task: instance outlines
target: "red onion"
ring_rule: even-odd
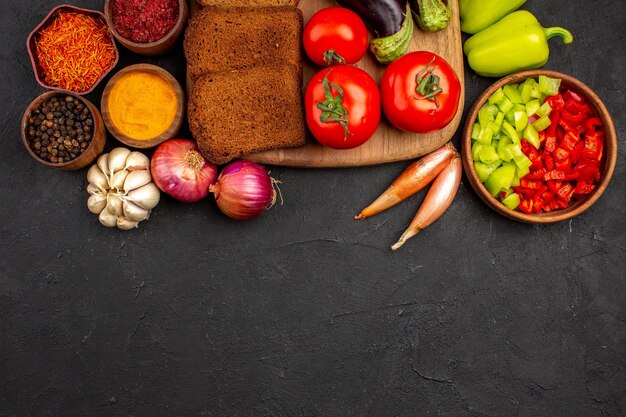
[[[247,161],[236,161],[224,167],[216,183],[209,188],[214,195],[218,206],[223,213],[234,219],[245,220],[257,217],[267,210],[276,200],[276,192],[273,187],[275,182],[261,165]]]
[[[209,187],[215,183],[217,176],[217,167],[205,160],[199,151],[195,141],[187,139],[171,139],[161,144],[154,153],[151,162],[151,172],[155,183],[161,190],[179,201],[189,203],[198,201],[206,197],[209,193]]]

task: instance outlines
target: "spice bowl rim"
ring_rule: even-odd
[[[83,168],[95,160],[103,150],[106,140],[106,131],[103,123],[98,121],[101,116],[98,112],[97,107],[87,99],[79,94],[69,90],[53,90],[44,92],[33,99],[27,107],[22,117],[21,126],[20,125],[22,142],[28,153],[38,162],[46,166],[63,170],[71,170]],[[34,108],[47,99],[57,96],[65,96],[68,95],[78,99],[88,108],[93,119],[93,128],[92,139],[87,148],[79,155],[75,158],[69,161],[60,163],[54,163],[46,161],[37,156],[31,147],[26,134],[28,120]],[[97,148],[95,152],[91,152],[93,148]]]
[[[101,100],[101,111],[103,120],[105,125],[111,134],[120,142],[128,146],[139,149],[146,149],[153,148],[170,139],[176,136],[182,126],[185,109],[185,94],[179,82],[173,76],[170,72],[159,66],[151,64],[142,63],[128,66],[123,68],[114,74],[105,87]],[[125,75],[137,71],[151,72],[158,75],[165,79],[175,90],[178,102],[176,114],[170,126],[166,131],[159,135],[150,139],[144,140],[135,139],[124,134],[117,129],[110,118],[109,111],[108,100],[111,91],[119,79]]]
[[[34,38],[41,29],[47,26],[55,16],[62,9],[70,9],[77,12],[85,14],[94,14],[100,17],[106,25],[107,22],[106,17],[101,11],[88,9],[75,6],[68,4],[61,4],[53,8],[46,16],[30,33],[26,41],[26,45],[35,77],[36,81],[44,88],[55,91],[70,91],[71,93],[83,96],[92,92],[102,81],[117,65],[119,61],[119,51],[117,47],[115,37],[107,23],[107,28],[115,54],[115,59],[111,66],[99,77],[89,89],[83,92],[78,92],[48,85],[40,75],[40,70],[38,64],[38,59],[34,50]]]
[[[462,133],[462,159],[465,173],[472,187],[481,199],[492,209],[510,219],[524,223],[537,224],[547,224],[568,220],[582,213],[591,207],[602,195],[608,186],[614,172],[617,159],[618,142],[614,123],[608,110],[605,105],[595,92],[587,85],[573,76],[552,70],[538,69],[515,73],[499,79],[484,91],[474,103],[469,112]],[[562,79],[562,87],[570,88],[583,96],[594,109],[597,115],[602,121],[605,133],[604,157],[601,166],[601,178],[593,192],[586,198],[572,204],[567,208],[545,213],[528,214],[508,208],[488,192],[476,173],[471,152],[472,144],[472,129],[480,109],[494,92],[505,85],[523,82],[526,78],[536,78],[540,75]]]
[[[187,0],[178,0],[179,10],[178,18],[175,24],[167,34],[161,38],[151,42],[145,43],[140,43],[129,40],[120,34],[114,26],[111,11],[111,0],[105,0],[104,5],[104,14],[109,30],[117,40],[119,42],[133,52],[140,53],[152,54],[148,52],[165,44],[171,41],[171,46],[167,47],[166,50],[171,48],[180,34],[188,16],[188,11]],[[161,54],[160,50],[157,54]]]

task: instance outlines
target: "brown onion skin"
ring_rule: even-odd
[[[262,214],[272,205],[276,198],[276,194],[273,185],[273,180],[263,167],[250,161],[235,161],[224,167],[216,183],[209,188],[213,194],[219,209],[230,218],[237,220],[250,220],[258,217]]]
[[[363,220],[380,213],[394,206],[420,191],[433,181],[438,174],[446,167],[454,155],[458,155],[457,151],[449,141],[447,144],[411,164],[374,202],[360,212],[355,218],[357,220]]]
[[[195,141],[187,139],[171,139],[158,146],[151,160],[151,173],[156,184],[163,192],[182,202],[189,203],[197,202],[208,196],[210,187],[217,180],[217,166],[208,162],[201,154]]]
[[[409,239],[423,230],[434,222],[445,213],[454,200],[459,188],[463,172],[461,159],[459,156],[455,156],[434,181],[416,215],[411,223],[398,242],[392,246],[392,250],[397,250]]]

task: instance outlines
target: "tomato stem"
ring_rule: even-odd
[[[334,50],[332,49],[325,51],[324,53],[324,62],[325,62],[327,66],[333,65],[335,63],[345,64],[346,62],[344,58]]]
[[[443,90],[439,84],[441,80],[439,76],[432,74],[436,68],[431,68],[431,66],[435,60],[434,56],[431,61],[417,74],[416,79],[417,84],[416,93],[423,97],[417,99],[427,99],[436,103],[437,110],[440,106],[440,102],[437,95],[443,92]]]
[[[338,85],[328,81],[328,75],[331,71],[330,69],[325,75],[322,82],[324,87],[326,101],[318,102],[317,106],[322,112],[320,119],[322,123],[337,122],[344,128],[344,141],[350,133],[348,126],[348,113],[346,109],[342,104],[344,93],[343,89]],[[332,95],[331,87],[335,89],[338,93],[337,98]]]

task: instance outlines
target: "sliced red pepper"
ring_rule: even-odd
[[[582,113],[584,115],[590,114],[591,113],[591,109],[589,105],[585,103],[581,104],[572,100],[570,100],[565,103],[564,109],[572,114],[578,114]]]
[[[550,118],[551,122],[550,126],[544,131],[547,138],[556,136],[556,130],[560,123],[561,118],[559,109],[551,111],[549,118]]]
[[[568,202],[562,200],[557,198],[555,198],[551,203],[552,208],[555,209],[560,209],[567,208],[568,206]]]
[[[601,120],[596,117],[592,117],[587,119],[584,123],[585,127],[586,127],[587,133],[592,133],[603,130],[603,124]]]
[[[563,138],[561,142],[560,146],[571,153],[575,148],[580,139],[577,135],[572,132],[567,132],[565,136]]]
[[[544,167],[543,162],[541,159],[537,159],[537,160],[533,162],[530,168],[531,173],[532,172],[541,171],[541,170],[545,172],[545,168]]]
[[[565,109],[564,108],[561,112],[561,120],[563,120],[569,124],[575,126],[581,123],[586,118],[586,114],[582,112],[574,114],[570,113]]]
[[[541,181],[536,181],[530,180],[525,178],[520,179],[520,186],[524,188],[535,190],[540,190],[543,184]]]
[[[551,171],[555,169],[555,166],[554,159],[549,152],[544,152],[543,156],[544,164],[546,171]]]
[[[570,153],[570,152],[560,147],[558,147],[554,152],[554,154],[556,161],[562,161],[569,157]]]
[[[521,211],[527,214],[531,214],[532,212],[532,208],[533,204],[532,200],[528,199],[522,199],[519,206],[518,207]]]
[[[595,181],[599,181],[600,175],[599,163],[600,162],[583,158],[579,162],[574,169],[574,172],[580,173],[578,179],[581,182],[593,183]]]
[[[531,150],[533,149],[536,151],[535,147],[527,141],[526,140],[522,140],[521,143],[521,149],[524,154],[530,159]]]
[[[531,173],[527,174],[524,178],[530,180],[543,180],[546,173],[545,169],[541,168],[533,172],[531,168]]]
[[[561,187],[563,183],[563,181],[559,180],[550,180],[548,181],[547,182],[547,186],[549,190],[555,193],[559,192],[558,191]]]
[[[555,192],[551,191],[546,191],[542,196],[543,202],[544,200],[544,205],[549,202],[553,200],[556,194]]]
[[[568,157],[560,161],[555,161],[555,166],[556,170],[564,172],[566,174],[572,172],[573,167],[572,169],[571,159]]]
[[[546,172],[543,179],[546,181],[557,180],[564,180],[566,175],[566,173],[560,170],[551,170],[553,171]]]
[[[566,202],[570,201],[573,195],[575,190],[573,186],[568,182],[569,183],[565,183],[558,191],[557,194],[558,198]]]
[[[550,152],[551,153],[555,151],[556,147],[556,136],[552,135],[552,136],[547,135],[546,138],[545,146],[544,148],[546,152]]]
[[[536,190],[519,186],[517,187],[512,187],[515,192],[523,198],[529,199],[533,197],[535,191]]]
[[[572,124],[568,122],[565,120],[560,120],[559,123],[559,127],[564,128],[562,129],[566,132],[573,132],[577,134],[580,134],[585,132],[586,128],[581,124]]]
[[[602,149],[600,144],[601,140],[597,135],[587,135],[584,140],[585,146],[581,155],[586,158],[591,159],[599,160],[601,156],[601,151]]]
[[[559,110],[563,108],[565,104],[565,101],[562,95],[560,93],[555,96],[546,97],[545,102],[549,103],[551,108],[554,110]]]
[[[584,149],[584,141],[579,141],[576,145],[575,149],[571,152],[571,158],[573,163],[576,164],[579,162],[582,156],[582,153]]]
[[[576,186],[574,192],[574,194],[581,195],[587,195],[591,193],[595,188],[595,185],[588,183],[579,181]]]
[[[572,100],[578,103],[583,103],[583,98],[578,94],[568,89],[563,96],[565,101],[570,101]]]

